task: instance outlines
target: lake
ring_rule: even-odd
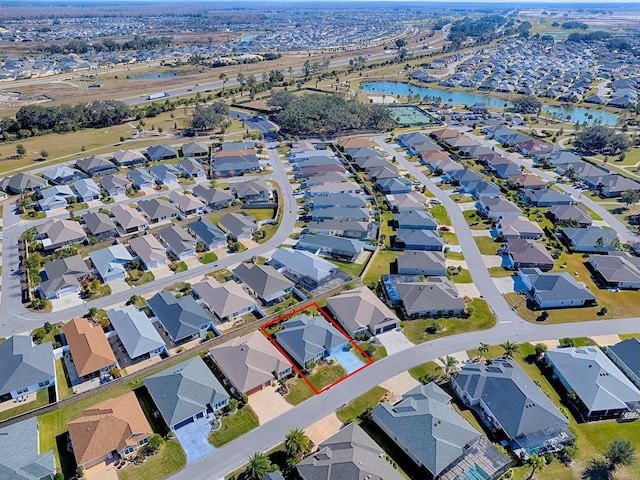
[[[160,73],[152,73],[140,75],[131,76],[127,79],[131,80],[145,80],[164,79],[177,77],[177,74],[174,72],[162,72]]]
[[[361,90],[366,93],[387,94],[405,96],[410,92],[415,95],[434,97],[440,97],[443,102],[448,103],[472,106],[477,103],[484,103],[490,107],[500,107],[511,106],[511,102],[495,97],[474,93],[451,91],[444,88],[416,86],[401,82],[378,81],[361,83]],[[584,114],[594,116],[590,122],[600,118],[603,125],[616,125],[618,121],[617,115],[609,112],[578,107],[559,107],[546,105],[542,107],[542,111],[566,121],[569,115],[571,124],[577,121],[583,122],[586,118]]]

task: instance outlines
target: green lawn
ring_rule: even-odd
[[[318,392],[323,388],[332,384],[346,376],[346,372],[342,366],[336,363],[332,365],[325,364],[317,367],[312,374],[307,376],[307,380],[312,384]],[[305,381],[300,377],[288,382],[289,392],[284,398],[293,405],[297,405],[301,403],[314,395],[313,391]]]
[[[145,270],[128,270],[128,276],[126,279],[127,284],[131,286],[137,286],[154,281],[155,277],[151,271]]]
[[[495,241],[492,237],[488,236],[480,236],[478,237],[474,237],[479,249],[481,254],[486,255],[496,255],[499,248],[501,244]]]
[[[366,353],[367,347],[373,348],[373,352],[368,354],[369,356],[374,362],[386,357],[388,355],[385,347],[379,343],[375,344],[370,344],[367,342],[359,342],[359,345]],[[368,363],[368,359],[365,358],[359,350],[354,348],[353,351],[357,357],[366,363]]]
[[[450,197],[454,202],[459,203],[470,203],[475,201],[471,196],[467,195],[462,195],[457,193],[455,194],[450,195]]]
[[[89,207],[87,203],[82,202],[80,203],[74,203],[70,204],[66,207],[69,212],[74,212],[88,209]]]
[[[487,269],[491,277],[497,278],[498,277],[508,277],[513,275],[515,271],[504,269],[506,268],[500,267],[490,267]]]
[[[384,236],[385,242],[384,246],[388,249],[391,245],[391,237],[395,234],[394,228],[390,225],[393,221],[393,214],[390,212],[386,212],[381,214],[380,219],[380,235]]]
[[[301,378],[295,378],[294,380],[290,380],[287,384],[289,389],[289,393],[285,396],[285,400],[291,404],[295,406],[314,396],[314,392],[305,381]]]
[[[212,263],[218,260],[218,259],[217,255],[213,252],[207,252],[200,258],[200,262],[204,264]]]
[[[214,272],[208,273],[207,276],[211,276],[215,278],[219,283],[223,283],[229,279],[231,277],[232,273],[230,270],[226,269],[222,269]]]
[[[237,410],[236,413],[222,417],[222,425],[219,430],[215,431],[210,434],[209,441],[214,447],[218,448],[230,442],[255,428],[260,424],[257,416],[250,406],[246,405]]]
[[[465,284],[472,283],[473,281],[469,270],[463,268],[458,274],[457,269],[455,274],[449,276],[449,277],[454,283],[458,283]]]
[[[463,261],[464,259],[464,255],[460,252],[456,252],[449,250],[446,251],[445,256],[447,259]]]
[[[336,411],[336,414],[339,420],[345,424],[347,424],[357,420],[360,416],[368,410],[376,406],[388,392],[385,388],[378,386],[350,402],[344,407]]]
[[[355,278],[359,277],[363,269],[364,264],[358,264],[347,262],[343,262],[336,260],[327,258],[326,260],[335,265],[341,270]]]
[[[275,209],[243,209],[243,213],[254,216],[257,222],[258,221],[273,219],[276,211]]]
[[[174,263],[174,272],[177,273],[183,272],[187,270],[188,270],[188,268],[187,264],[183,261],[179,261],[179,262]]]
[[[438,376],[440,375],[442,368],[434,361],[430,361],[412,368],[408,371],[411,376],[415,379],[419,381],[424,377],[433,375]]]
[[[63,359],[55,359],[56,380],[56,384],[59,398],[57,399],[60,400],[69,397],[73,395],[73,389],[69,385],[66,378],[65,373],[63,362]]]
[[[417,344],[443,337],[477,330],[481,330],[491,328],[495,325],[496,321],[495,317],[483,299],[475,298],[469,302],[468,306],[474,309],[473,315],[469,318],[460,318],[456,317],[433,319],[424,319],[408,320],[401,322],[405,336],[412,342]],[[443,328],[440,332],[434,333],[427,332],[427,330],[436,321],[440,322]]]
[[[620,339],[623,340],[629,339],[632,338],[640,338],[640,333],[634,333],[630,334],[619,334]]]
[[[36,398],[34,401],[26,403],[15,403],[16,406],[0,412],[0,421],[3,421],[13,417],[36,409],[46,405],[49,403],[48,389],[38,390],[36,394]],[[8,402],[13,402],[13,400],[8,400]]]
[[[475,210],[468,210],[463,212],[463,216],[472,230],[490,230],[492,227],[492,220],[481,218]]]
[[[442,224],[446,225],[451,226],[451,222],[448,213],[443,205],[433,205],[429,212],[434,218]]]
[[[457,237],[455,233],[452,232],[440,231],[441,236],[445,244],[454,245],[459,245],[459,242]]]
[[[137,466],[130,464],[118,472],[118,480],[157,479],[166,478],[186,466],[186,455],[179,444],[178,440],[168,440],[161,452],[153,456],[147,458],[141,466]]]
[[[391,266],[402,252],[396,251],[379,250],[375,253],[375,257],[371,261],[363,279],[363,283],[366,285],[377,283],[383,275],[387,275],[391,273]]]

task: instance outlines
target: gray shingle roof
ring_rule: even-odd
[[[233,270],[234,275],[238,277],[243,282],[249,286],[259,297],[266,298],[276,293],[291,287],[294,284],[272,267],[268,265],[250,265],[243,263]]]
[[[76,255],[66,258],[57,260],[44,265],[44,271],[46,278],[40,286],[45,295],[48,295],[69,286],[79,285],[79,278],[89,275],[90,269],[80,255]]]
[[[82,218],[84,222],[86,227],[92,235],[99,235],[107,232],[116,231],[117,227],[110,217],[103,213],[97,212],[90,212],[85,214]]]
[[[281,324],[283,329],[276,333],[276,340],[289,354],[299,365],[304,366],[309,361],[317,358],[320,353],[323,357],[326,352],[330,351],[339,346],[347,343],[347,339],[340,331],[324,318],[320,316],[310,317],[305,314],[301,314],[287,320]]]
[[[640,339],[636,338],[630,338],[607,348],[607,353],[614,353],[617,358],[632,372],[637,376],[640,377]]]
[[[228,213],[218,220],[218,226],[228,233],[237,238],[250,232],[255,231],[258,227],[255,221],[255,217],[236,213]]]
[[[150,219],[159,219],[163,217],[169,218],[177,216],[179,212],[178,209],[166,201],[161,199],[151,199],[149,200],[142,200],[138,201],[138,206]]]
[[[297,248],[312,249],[326,248],[334,251],[347,253],[355,256],[359,254],[364,247],[364,243],[358,240],[332,236],[324,234],[316,234],[314,235],[303,235],[298,242]]]
[[[180,255],[195,248],[196,241],[185,229],[178,225],[174,225],[158,230],[157,234],[160,239],[178,255]]]
[[[327,307],[344,327],[348,331],[352,334],[357,331],[366,328],[374,331],[378,328],[390,325],[397,325],[400,321],[387,306],[367,287],[361,287],[348,291],[344,292],[339,295],[327,299]]]
[[[640,259],[633,257],[625,252],[612,252],[608,255],[591,255],[588,262],[593,266],[607,282],[611,283],[626,282],[640,284]]]
[[[164,342],[159,334],[145,314],[132,305],[128,305],[123,308],[111,309],[107,312],[110,321],[116,331],[126,350],[130,358],[135,358],[165,346]]]
[[[224,190],[217,188],[208,188],[204,186],[200,185],[196,185],[193,189],[193,193],[200,198],[208,205],[232,201],[234,197],[228,192]]]
[[[50,451],[40,454],[38,435],[38,426],[36,417],[31,418],[0,429],[0,479],[5,480],[40,480],[44,478],[52,478],[56,471],[54,453]]]
[[[225,239],[226,235],[216,226],[209,220],[205,218],[201,218],[196,221],[188,224],[188,228],[203,242],[208,245]]]
[[[591,300],[595,300],[595,296],[582,284],[577,282],[571,275],[566,272],[558,273],[542,273],[538,268],[525,268],[520,270],[522,276],[525,276],[533,287],[536,294],[543,302],[550,302],[562,300],[573,300],[578,299]]]
[[[229,395],[204,362],[201,357],[194,357],[146,378],[144,382],[155,403],[168,425],[172,426],[205,410],[207,405],[212,406],[229,400]]]
[[[163,327],[174,341],[178,341],[198,333],[203,325],[210,324],[212,320],[200,305],[196,303],[193,297],[189,295],[182,296],[178,300],[171,292],[162,290],[147,301],[151,309],[159,320]]]
[[[52,344],[49,342],[38,345],[33,344],[30,336],[14,335],[0,345],[0,363],[2,367],[0,371],[0,396],[4,394],[48,380],[55,378],[55,371],[53,361],[53,353]]]

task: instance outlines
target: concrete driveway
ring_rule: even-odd
[[[283,396],[276,391],[276,387],[268,387],[249,396],[249,404],[258,417],[260,425],[264,424],[285,412],[293,408],[293,406],[285,400]]]
[[[389,356],[393,354],[407,349],[413,346],[413,345],[404,335],[401,330],[397,329],[391,331],[385,332],[381,334],[376,335],[376,337],[385,348]]]
[[[204,418],[200,418],[194,422],[175,430],[175,435],[186,454],[187,458],[187,465],[216,450],[208,441],[208,437],[211,431],[211,426],[208,420]]]
[[[515,291],[514,290],[514,282],[513,277],[498,277],[492,279],[498,290],[503,294]]]

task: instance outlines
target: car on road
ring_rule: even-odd
[[[194,90],[191,89],[187,89],[187,92],[191,92]]]

